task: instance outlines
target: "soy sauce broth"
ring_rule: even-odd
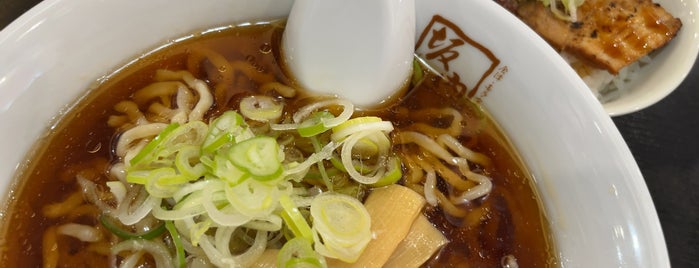
[[[66,218],[49,219],[41,212],[47,204],[60,202],[80,188],[74,178],[77,172],[86,168],[103,173],[98,175],[102,181],[107,181],[106,168],[113,159],[112,146],[118,134],[106,123],[116,104],[149,83],[158,69],[182,70],[187,68],[187,57],[196,51],[211,50],[223,55],[227,60],[243,60],[256,66],[258,72],[274,76],[281,84],[294,85],[294,81],[285,75],[279,63],[279,45],[284,23],[273,22],[243,27],[230,27],[192,36],[149,53],[109,76],[82,98],[80,102],[58,120],[46,137],[38,142],[15,181],[15,186],[8,201],[2,224],[2,240],[0,244],[0,265],[6,267],[40,267],[42,259],[42,235],[47,228],[67,222]],[[456,220],[445,215],[440,209],[427,207],[423,213],[451,242],[424,266],[433,267],[500,267],[503,256],[513,254],[521,267],[543,267],[555,265],[554,250],[538,195],[533,189],[528,173],[505,137],[494,122],[477,106],[454,95],[449,85],[434,76],[429,76],[421,85],[399,99],[398,103],[377,111],[360,111],[362,115],[373,114],[392,121],[398,130],[411,123],[410,111],[428,107],[453,106],[463,113],[467,126],[459,139],[471,149],[489,155],[495,164],[484,172],[493,179],[493,191],[486,197],[466,206],[472,213],[464,220]],[[61,261],[67,266],[107,266],[107,258],[89,251],[79,241],[68,239],[61,244]],[[235,109],[235,100],[258,90],[258,85],[243,74],[235,74],[232,88],[226,90],[227,102],[215,104],[206,117],[215,116],[229,109]],[[193,75],[204,80],[213,88],[216,82],[215,70],[203,66],[201,70]],[[95,224],[94,219],[85,218],[85,224]],[[299,100],[307,95],[299,94]]]

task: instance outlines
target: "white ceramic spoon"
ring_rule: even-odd
[[[349,100],[359,107],[369,107],[377,105],[393,95],[407,83],[411,72],[415,38],[415,13],[414,0],[297,0],[293,6],[288,19],[282,43],[285,63],[292,74],[302,87],[314,92],[335,95]]]

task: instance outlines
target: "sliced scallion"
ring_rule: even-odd
[[[240,132],[244,123],[243,117],[238,113],[234,111],[227,111],[217,118],[209,125],[209,129],[201,149],[205,152],[214,152],[222,146],[235,140],[235,135]]]
[[[397,157],[393,157],[388,160],[389,167],[387,171],[382,178],[381,178],[375,183],[371,184],[372,187],[381,187],[389,185],[394,184],[402,177],[401,160]]]
[[[126,230],[120,226],[120,224],[116,223],[114,219],[110,216],[102,214],[99,218],[102,225],[108,230],[112,233],[119,237],[123,239],[144,239],[148,240],[153,239],[161,235],[166,229],[165,224],[161,224],[150,230],[140,233],[136,233]]]
[[[336,258],[349,263],[356,261],[365,247],[371,239],[371,219],[368,212],[364,206],[360,201],[353,197],[342,194],[328,192],[315,197],[311,204],[311,215],[313,218],[313,227],[315,248],[322,254],[328,257]]]
[[[172,123],[165,128],[138,153],[135,157],[130,160],[130,165],[133,166],[143,161],[149,161],[145,158],[150,158],[154,153],[157,149],[157,148],[161,146],[164,140],[170,135],[180,126],[178,123]]]
[[[302,122],[297,129],[298,132],[301,137],[310,137],[315,136],[326,131],[330,128],[325,125],[324,122],[335,117],[334,115],[327,111],[319,111],[314,113]]]
[[[281,174],[282,170],[281,162],[278,158],[279,154],[279,146],[273,137],[259,136],[254,138],[246,140],[233,146],[230,150],[228,155],[231,162],[239,168],[251,174],[255,179],[263,181],[271,180],[276,178]]]
[[[166,221],[164,225],[167,230],[168,230],[175,246],[176,256],[177,264],[176,262],[177,267],[182,268],[186,267],[185,253],[182,241],[179,233],[175,227],[173,221]]]
[[[240,103],[240,112],[246,117],[253,120],[263,122],[275,121],[281,117],[283,109],[283,105],[274,100],[272,97],[266,96],[249,96],[242,99]]]
[[[281,195],[279,200],[283,210],[281,214],[282,218],[285,222],[290,231],[292,232],[295,237],[303,238],[309,241],[313,241],[312,231],[306,220],[300,212],[294,203],[288,195]]]
[[[321,268],[327,267],[324,257],[320,255],[315,251],[313,249],[311,243],[307,240],[300,237],[296,237],[286,242],[279,252],[277,259],[277,267],[284,268],[300,267]]]

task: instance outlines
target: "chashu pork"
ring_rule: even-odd
[[[674,17],[658,4],[654,3],[650,0],[586,0],[577,10],[577,22],[570,22],[557,18],[552,12],[539,1],[522,1],[515,4],[510,0],[495,0],[517,14],[520,18],[558,50],[576,55],[594,67],[605,69],[615,75],[624,67],[666,44],[677,34],[682,24],[680,20]]]

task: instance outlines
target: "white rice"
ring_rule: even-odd
[[[635,79],[641,69],[651,61],[651,57],[647,55],[623,68],[619,72],[616,76],[603,69],[592,68],[592,69],[588,75],[582,77],[583,80],[602,104],[616,99],[623,95],[628,89],[629,83]],[[579,61],[575,56],[562,51],[561,55],[570,65]]]

